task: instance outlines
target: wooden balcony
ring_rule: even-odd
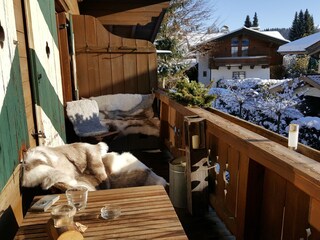
[[[244,57],[218,57],[210,59],[210,68],[214,69],[218,69],[220,67],[229,67],[236,66],[240,67],[245,66],[255,67],[256,66],[261,66],[265,67],[269,66],[270,62],[270,57],[266,56],[246,56]]]
[[[209,178],[209,203],[214,208],[218,215],[237,240],[264,239],[307,239],[307,234],[311,234],[308,239],[320,239],[320,162],[320,152],[300,144],[296,152],[287,148],[285,138],[249,123],[214,110],[210,111],[198,108],[185,107],[168,98],[164,92],[156,92],[160,107],[161,129],[161,137],[174,156],[185,155],[185,142],[184,117],[196,115],[205,119],[205,147],[210,150],[210,158],[215,164],[220,166],[220,172],[216,167],[208,170]],[[227,171],[230,177],[227,182],[224,176]]]

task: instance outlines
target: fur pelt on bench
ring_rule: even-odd
[[[108,148],[107,144],[101,142],[97,144],[79,143],[68,144],[56,147],[50,147],[40,146],[29,150],[24,159],[23,167],[22,186],[27,187],[32,187],[41,186],[42,189],[46,190],[52,187],[56,187],[63,191],[72,186],[84,185],[91,191],[98,189],[115,188],[149,185],[160,185],[167,186],[166,180],[156,174],[134,156],[130,153],[124,153],[120,154],[113,152],[108,152]]]
[[[119,131],[120,135],[125,135],[141,133],[142,134],[154,136],[159,136],[160,122],[159,118],[155,117],[152,105],[154,101],[155,95],[153,94],[113,94],[109,95],[104,95],[95,97],[91,97],[90,99],[96,101],[98,105],[99,111],[99,115],[100,121],[103,125],[108,126]]]

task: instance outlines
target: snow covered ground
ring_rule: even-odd
[[[315,116],[304,116],[305,111],[299,107],[303,101],[303,93],[296,94],[295,89],[302,84],[299,80],[285,79],[282,80],[251,78],[238,80],[231,79],[219,80],[217,88],[211,88],[209,91],[210,94],[215,94],[217,98],[213,103],[212,107],[233,115],[235,115],[246,120],[262,126],[272,131],[277,132],[285,136],[288,136],[288,125],[291,123],[298,123],[300,127],[299,141],[304,144],[320,150],[320,118]],[[270,93],[269,89],[280,84],[284,87],[282,93]]]

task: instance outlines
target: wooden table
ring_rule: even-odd
[[[83,233],[84,239],[178,239],[188,239],[166,192],[162,186],[146,186],[144,187],[139,187],[105,190],[89,192],[88,199],[88,203],[86,209],[77,214],[89,215],[94,217],[77,219],[74,219],[89,228]],[[50,217],[50,213],[51,207],[47,212],[41,213],[28,212],[14,239],[49,239],[46,230],[46,225]],[[101,207],[108,203],[118,204],[121,208],[121,214],[118,218],[111,220],[105,220],[99,217]],[[64,204],[67,202],[65,195],[61,194],[59,201],[53,205]]]

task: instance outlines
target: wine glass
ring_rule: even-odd
[[[75,207],[77,211],[78,212],[86,208],[87,202],[88,193],[88,189],[86,187],[82,186],[76,186],[78,187],[73,187],[66,190],[66,195],[68,202],[68,204]]]

